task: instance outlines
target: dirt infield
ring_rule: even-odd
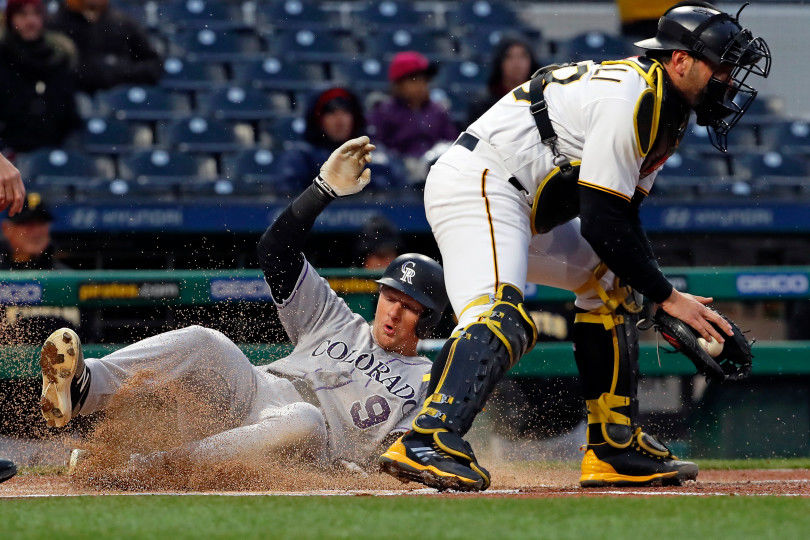
[[[175,494],[244,495],[302,495],[408,496],[477,497],[483,496],[533,498],[599,496],[619,497],[768,495],[810,497],[810,469],[746,470],[727,471],[713,470],[701,472],[699,481],[679,487],[581,489],[577,485],[577,471],[567,468],[548,469],[540,465],[519,470],[504,470],[496,472],[495,481],[491,489],[480,494],[441,493],[412,484],[401,484],[387,476],[374,474],[364,477],[346,474],[326,474],[315,471],[300,471],[295,476],[289,472],[278,482],[261,487],[251,483],[250,489],[233,489],[234,478],[227,479],[231,489],[172,490],[168,489],[123,489],[95,487],[80,479],[62,474],[24,474],[0,485],[0,498],[94,495]]]

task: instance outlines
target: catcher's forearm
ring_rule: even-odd
[[[588,187],[580,186],[580,205],[581,233],[603,262],[619,277],[637,291],[659,304],[668,298],[672,292],[673,288],[661,271],[648,244],[645,246],[646,235],[640,236],[636,227],[641,228],[640,224],[633,224],[631,207],[628,202],[612,194],[607,193]]]
[[[274,298],[281,299],[287,298],[292,292],[305,262],[302,250],[307,236],[318,216],[334,198],[328,194],[318,185],[313,183],[290,204],[264,233],[257,246],[258,259]]]

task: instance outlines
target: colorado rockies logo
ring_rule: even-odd
[[[401,268],[402,275],[400,281],[404,283],[412,284],[412,279],[415,275],[415,262],[409,261],[403,264]]]

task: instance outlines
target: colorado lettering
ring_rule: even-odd
[[[391,367],[382,361],[375,360],[374,354],[369,352],[358,353],[357,349],[350,349],[346,343],[327,339],[316,346],[311,353],[312,357],[326,356],[341,363],[351,364],[358,370],[385,387],[389,393],[402,399],[410,399],[416,395],[416,390],[410,385],[406,383],[401,384],[402,376],[392,372]]]

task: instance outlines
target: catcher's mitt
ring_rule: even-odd
[[[686,323],[670,315],[659,306],[651,321],[642,321],[641,328],[652,326],[677,350],[689,358],[695,365],[698,372],[710,379],[718,382],[743,379],[750,374],[753,356],[751,348],[753,343],[747,340],[738,326],[721,314],[724,319],[730,323],[733,332],[733,336],[725,336],[722,352],[712,358],[698,342],[699,333]]]

